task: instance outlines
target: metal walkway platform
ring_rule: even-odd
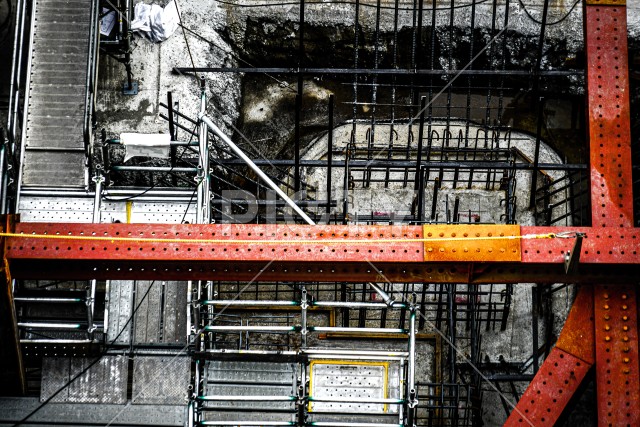
[[[40,0],[33,3],[29,65],[28,70],[26,119],[23,130],[21,186],[69,187],[73,188],[84,187],[87,182],[86,154],[90,139],[90,116],[93,100],[93,85],[95,80],[97,9],[96,0]]]

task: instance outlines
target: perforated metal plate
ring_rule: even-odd
[[[388,397],[389,362],[324,361],[311,361],[310,366],[310,394],[312,398],[335,400],[335,402],[311,402],[309,408],[311,412],[375,413],[387,413],[389,408],[386,404],[348,402],[349,399],[383,399]]]
[[[109,201],[103,203],[101,209],[101,222],[107,223],[118,221],[122,223],[150,223],[179,224],[185,221],[194,224],[196,212],[195,203],[181,202],[166,203],[156,202],[130,201],[127,208],[127,202],[115,202]],[[129,214],[126,213],[129,208]]]
[[[47,197],[21,197],[19,205],[20,220],[26,222],[60,222],[83,223],[88,223],[92,222],[93,216],[93,199],[89,198],[69,198]]]

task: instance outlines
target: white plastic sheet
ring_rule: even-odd
[[[171,0],[166,5],[164,8],[156,4],[149,5],[142,2],[135,5],[134,12],[134,19],[131,24],[131,30],[138,33],[147,36],[152,42],[162,42],[171,36],[178,27],[179,19],[175,3]]]
[[[116,11],[110,11],[106,8],[102,8],[102,12],[104,16],[102,18],[100,24],[100,31],[101,35],[108,36],[111,32],[115,24],[116,20]]]
[[[146,157],[167,158],[169,157],[170,147],[170,134],[152,134],[130,133],[122,133],[120,136],[120,143],[126,147],[125,162],[133,157],[140,156]]]

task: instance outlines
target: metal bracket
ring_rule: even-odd
[[[137,95],[138,93],[138,83],[136,82],[132,82],[130,88],[128,82],[124,82],[123,85],[123,89],[122,94],[125,95]]]
[[[583,237],[587,234],[576,232],[574,245],[572,250],[568,251],[565,255],[564,264],[566,274],[573,274],[577,273],[579,262]]]

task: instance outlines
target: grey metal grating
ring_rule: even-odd
[[[294,394],[295,384],[294,386],[295,374],[294,365],[286,363],[227,361],[226,361],[209,361],[206,368],[205,395],[226,396],[290,396]],[[207,414],[209,420],[233,420],[238,419],[238,411],[248,410],[253,411],[267,410],[281,412],[277,414],[262,414],[258,411],[258,419],[265,421],[289,421],[294,407],[294,402],[278,401],[239,401],[232,398],[226,401],[207,402],[206,408],[216,408],[217,412]],[[243,412],[242,417],[251,415]]]
[[[132,395],[132,404],[157,404],[161,405],[184,404],[188,395],[188,387],[190,383],[190,373],[191,359],[186,355],[176,355],[174,356],[137,356],[134,360],[134,369]]]
[[[131,332],[133,328],[133,338],[135,344],[169,344],[182,345],[186,344],[187,282],[169,281],[122,281],[114,280],[109,282],[109,291],[107,304],[108,310],[108,322],[107,339],[111,342],[117,338],[114,344],[129,344],[131,337]],[[129,319],[137,306],[137,310],[132,323]],[[135,291],[135,303],[132,299]]]
[[[85,183],[85,145],[83,131],[85,116],[85,101],[88,89],[86,85],[88,65],[92,57],[90,45],[92,0],[39,0],[34,3],[33,42],[31,56],[31,73],[30,78],[22,178],[22,184],[28,186],[49,186],[82,187]]]
[[[70,380],[86,369],[95,359],[91,358],[43,357],[41,392],[41,401],[45,401],[60,389],[63,389],[50,401],[56,403],[97,403],[122,404],[126,402],[128,359],[124,356],[102,356],[98,362],[72,382]]]

